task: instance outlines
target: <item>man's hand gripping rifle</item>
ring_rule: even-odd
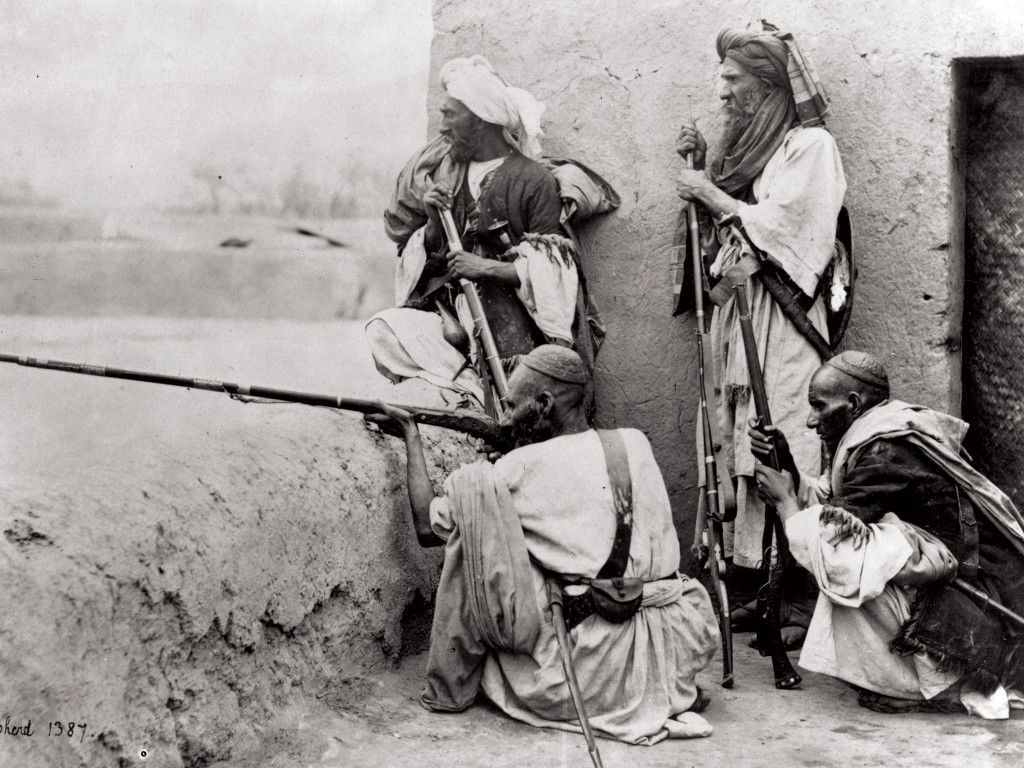
[[[781,521],[773,506],[766,504],[764,531],[762,538],[762,570],[766,582],[758,596],[758,613],[760,620],[757,635],[758,649],[762,655],[771,655],[776,688],[793,689],[801,682],[786,653],[781,634],[780,616],[781,610],[783,567],[788,558],[788,544]],[[740,325],[749,380],[757,417],[756,423],[750,426],[763,432],[771,432],[771,415],[758,351],[754,334],[747,288],[749,280],[760,268],[760,264],[753,256],[744,255],[729,269],[723,273],[721,280],[712,292],[712,299],[722,303],[730,295],[735,298]],[[784,466],[774,442],[768,451],[759,457],[768,466],[776,470],[790,470],[791,466]]]
[[[474,283],[466,278],[459,278],[460,290],[465,298],[474,323],[474,331],[479,343],[489,376],[491,385],[496,393],[498,406],[496,416],[500,416],[508,389],[507,378],[502,364],[494,337],[487,319],[481,299]],[[463,251],[460,236],[450,209],[441,207],[438,212],[448,243],[450,251]]]

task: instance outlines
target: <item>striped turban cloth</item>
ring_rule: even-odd
[[[737,66],[769,83],[773,86],[754,116],[752,122],[730,147],[722,147],[722,154],[713,160],[709,169],[711,180],[721,189],[730,194],[742,197],[749,197],[751,185],[777,149],[781,146],[788,131],[797,123],[807,126],[823,126],[827,107],[824,92],[808,59],[801,54],[790,34],[780,32],[769,23],[762,21],[763,30],[723,29],[716,38],[716,49],[721,61],[728,59]]]

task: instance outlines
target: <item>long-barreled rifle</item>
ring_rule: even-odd
[[[244,385],[223,381],[187,377],[80,363],[76,363],[0,353],[0,362],[35,368],[110,378],[152,383],[175,387],[224,393],[235,399],[252,398],[317,406],[368,414],[380,413],[383,409],[380,401],[298,391],[255,385]],[[492,445],[501,445],[501,433],[496,422],[485,415],[464,409],[444,410],[405,405],[397,406],[411,413],[417,423],[458,431],[486,441]]]
[[[498,399],[499,411],[503,409],[508,387],[507,378],[499,354],[496,343],[485,313],[484,308],[475,284],[466,278],[459,278],[460,289],[467,302],[490,378]],[[441,222],[451,251],[462,250],[461,239],[450,209],[442,208],[439,212]]]
[[[773,506],[765,504],[765,531],[762,540],[762,572],[766,582],[758,597],[758,614],[760,618],[757,635],[758,648],[761,655],[771,655],[776,688],[789,689],[798,686],[802,679],[791,664],[782,641],[780,620],[782,595],[783,568],[788,556],[788,544],[781,522]],[[724,273],[717,290],[723,285],[732,291],[740,324],[749,381],[757,417],[757,429],[763,429],[772,424],[768,400],[752,323],[751,310],[747,292],[748,279],[760,269],[760,263],[752,257],[744,256],[730,269]],[[782,468],[774,447],[765,464],[777,470]]]
[[[733,648],[729,596],[724,580],[725,570],[724,554],[721,544],[721,524],[735,519],[736,507],[731,478],[720,473],[716,458],[721,443],[718,437],[717,410],[709,408],[709,402],[714,404],[713,391],[705,365],[705,344],[709,343],[704,306],[703,272],[699,221],[695,202],[689,202],[686,209],[687,238],[680,250],[688,252],[693,283],[693,297],[696,327],[699,385],[699,403],[697,432],[698,452],[703,458],[703,484],[699,492],[693,548],[702,567],[706,570],[719,610],[719,620],[722,643],[722,687],[731,688],[733,684]],[[677,248],[674,288],[676,300],[673,314],[684,312],[683,281],[678,278],[685,273],[686,265]],[[692,154],[687,154],[687,168],[693,168]]]

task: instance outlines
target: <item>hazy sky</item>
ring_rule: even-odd
[[[0,181],[28,179],[40,192],[69,202],[110,206],[177,202],[194,183],[190,172],[201,165],[239,169],[262,178],[281,177],[299,164],[310,177],[329,172],[353,153],[372,154],[395,169],[424,137],[426,82],[431,31],[429,0],[0,0],[0,140],[3,148]]]

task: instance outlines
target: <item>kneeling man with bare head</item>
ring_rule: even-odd
[[[884,712],[965,710],[987,718],[1005,719],[1024,691],[1024,647],[1019,629],[985,601],[994,600],[1018,614],[1024,612],[1024,520],[1011,500],[965,460],[961,445],[968,426],[960,420],[925,407],[889,399],[889,376],[879,361],[866,353],[849,351],[820,366],[809,384],[810,415],[806,424],[817,431],[831,457],[831,468],[820,479],[796,475],[783,435],[776,429],[750,430],[754,455],[763,460],[774,444],[787,474],[759,465],[755,475],[762,497],[774,504],[783,518],[794,558],[813,574],[821,591],[799,662],[804,668],[836,676],[861,689],[860,704]]]
[[[711,727],[693,710],[703,703],[694,678],[712,659],[719,639],[709,597],[699,582],[679,575],[680,553],[665,485],[646,437],[636,429],[591,430],[584,415],[583,391],[588,375],[577,353],[556,345],[542,345],[523,357],[511,377],[503,426],[518,446],[491,464],[483,461],[463,466],[444,482],[444,496],[434,497],[416,424],[408,413],[389,407],[385,417],[369,417],[388,431],[403,436],[408,450],[408,481],[413,523],[421,545],[445,545],[444,564],[436,601],[423,705],[434,711],[460,711],[472,705],[480,689],[508,715],[536,726],[578,730],[549,606],[549,592],[561,596],[573,648],[572,657],[589,720],[598,734],[636,744],[651,744],[664,738],[710,735]],[[602,581],[622,583],[633,598],[610,606],[592,589]]]

